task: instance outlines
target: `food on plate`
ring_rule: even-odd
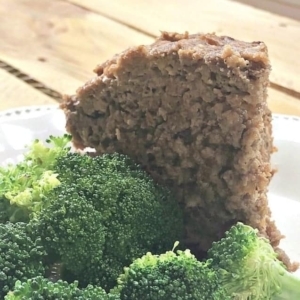
[[[219,283],[233,299],[240,300],[256,300],[269,299],[274,300],[295,299],[300,299],[300,278],[287,271],[286,267],[278,258],[278,254],[276,253],[267,239],[261,236],[257,230],[242,223],[237,223],[226,232],[225,237],[218,241],[215,241],[208,252],[208,260],[211,267],[218,273]]]
[[[53,172],[58,158],[67,155],[70,151],[70,135],[65,135],[60,137],[50,136],[47,141],[47,146],[44,145],[43,141],[39,140],[34,141],[28,148],[22,161],[16,165],[9,165],[5,168],[0,168],[0,222],[4,223],[5,221],[16,222],[29,222],[29,215],[39,213],[42,207],[41,202],[44,205],[47,200],[45,194],[60,184],[60,182],[57,178],[57,174]]]
[[[2,211],[2,216],[11,216],[7,219],[2,219],[2,222],[18,222],[25,219],[30,225],[30,232],[34,238],[38,238],[47,253],[44,264],[50,268],[56,264],[61,264],[62,279],[78,280],[80,288],[90,284],[99,285],[107,291],[115,286],[117,278],[125,266],[148,251],[160,253],[170,249],[175,241],[182,238],[183,226],[183,220],[182,211],[172,193],[167,189],[158,185],[136,164],[126,156],[119,154],[107,154],[95,157],[85,154],[71,152],[68,145],[69,135],[60,137],[50,137],[46,145],[40,141],[35,141],[30,147],[24,161],[0,170],[0,182],[3,182],[2,190],[7,190],[9,186],[13,191],[17,190],[22,197],[14,198],[6,198],[6,193],[0,195],[3,205],[7,209]],[[45,189],[40,188],[41,179],[51,172],[58,184],[48,184]],[[31,197],[27,198],[27,189]],[[54,276],[60,278],[60,274]]]
[[[181,239],[183,228],[182,214],[179,206],[172,194],[166,189],[155,184],[152,179],[127,157],[116,154],[93,157],[72,153],[67,156],[58,160],[56,172],[61,183],[47,198],[50,203],[41,213],[36,223],[37,231],[46,245],[46,249],[58,255],[67,271],[84,286],[90,283],[99,284],[107,290],[113,287],[122,269],[134,259],[149,251],[160,253],[169,249],[176,239]]]
[[[0,168],[0,300],[34,299],[165,300],[173,299],[194,300],[259,300],[300,299],[299,279],[288,272],[297,268],[278,247],[282,236],[272,220],[266,195],[268,186],[274,172],[270,164],[270,157],[273,151],[271,116],[266,100],[270,66],[266,46],[261,42],[248,43],[212,34],[181,34],[164,32],[153,45],[134,47],[126,50],[96,68],[97,76],[78,89],[75,95],[65,97],[61,106],[66,116],[66,127],[70,134],[57,137],[50,136],[46,144],[39,140],[34,141],[20,163]],[[95,153],[88,152],[86,147],[94,147]],[[71,148],[70,140],[76,148]]]
[[[270,65],[266,45],[262,42],[247,43],[230,38],[213,34],[181,34],[164,32],[153,45],[132,47],[95,68],[97,76],[86,83],[72,96],[66,96],[62,105],[67,119],[66,129],[71,133],[74,144],[79,148],[90,147],[95,148],[98,154],[118,152],[127,155],[145,168],[157,182],[168,187],[175,193],[184,210],[185,220],[185,243],[199,258],[208,250],[214,240],[218,240],[230,226],[239,221],[258,229],[261,234],[268,238],[290,269],[294,267],[282,251],[277,248],[282,236],[272,220],[266,196],[268,185],[274,172],[270,164],[270,156],[273,151],[271,114],[266,101]]]
[[[138,299],[149,300],[158,299],[162,300],[179,299],[189,299],[206,300],[210,299],[219,300],[228,300],[232,299],[225,289],[224,290],[218,279],[218,274],[215,270],[211,268],[209,262],[199,262],[196,258],[189,250],[175,252],[173,248],[173,251],[169,251],[160,255],[155,255],[149,252],[142,257],[135,260],[130,266],[125,268],[123,274],[119,277],[117,286],[112,292],[112,294],[120,295],[120,299]]]
[[[178,243],[169,251],[171,243],[181,238],[183,226],[182,212],[173,194],[166,189],[158,185],[137,165],[129,157],[117,153],[94,156],[87,153],[67,152],[69,136],[49,137],[49,146],[45,146],[40,140],[34,142],[24,160],[18,165],[1,168],[0,183],[10,170],[20,180],[31,174],[38,185],[45,172],[51,171],[59,183],[44,190],[41,196],[26,203],[31,209],[27,209],[23,202],[12,203],[2,193],[1,198],[5,208],[12,207],[12,211],[17,211],[20,219],[23,213],[26,217],[26,223],[18,221],[15,217],[8,220],[1,220],[0,227],[0,271],[0,299],[11,300],[35,298],[40,299],[132,300],[149,299],[167,300],[171,299],[212,300],[258,300],[262,294],[267,299],[298,299],[300,279],[289,273],[285,265],[277,259],[278,255],[267,239],[261,236],[258,230],[241,223],[234,224],[221,240],[216,240],[208,251],[206,258],[200,261],[187,249],[183,242],[175,253]],[[21,183],[13,176],[6,183],[13,188]],[[28,181],[19,192],[36,187],[34,181]],[[26,166],[22,177],[20,166],[24,166],[27,157],[32,157]],[[39,171],[39,176],[34,175],[34,170]],[[40,151],[33,151],[37,145]]]
[[[43,300],[57,299],[68,300],[84,300],[88,299],[93,300],[119,300],[120,298],[116,296],[110,296],[100,287],[89,286],[83,289],[78,289],[78,282],[70,283],[60,280],[53,282],[41,276],[39,276],[27,280],[23,282],[17,280],[14,291],[9,292],[5,299],[6,300],[36,299]]]
[[[230,228],[222,239],[214,242],[212,246],[208,251],[208,258],[204,261],[199,262],[189,250],[174,252],[174,249],[158,256],[149,252],[141,258],[137,259],[128,267],[124,268],[124,273],[119,277],[117,287],[110,293],[120,295],[120,299],[141,299],[150,300],[154,299],[167,300],[171,299],[224,300],[230,299],[241,300],[260,300],[264,299],[275,300],[300,299],[300,279],[288,272],[284,264],[277,258],[277,254],[268,240],[260,235],[258,230],[239,222]]]
[[[35,237],[30,235],[30,229],[28,224],[20,222],[16,223],[5,223],[7,224],[0,223],[0,299],[4,299],[4,296],[13,288],[15,283],[17,280],[24,281],[35,276],[44,275],[45,271],[45,267],[43,264],[46,254],[42,245],[40,237]]]

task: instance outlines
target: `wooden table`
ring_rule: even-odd
[[[212,0],[208,1],[196,0],[116,0],[112,1],[101,0],[0,0],[0,34],[1,38],[0,49],[0,110],[29,105],[54,104],[60,101],[61,94],[72,93],[87,80],[93,76],[93,68],[116,53],[132,45],[151,43],[161,30],[182,32],[187,30],[191,33],[198,32],[214,32],[248,41],[261,40],[267,44],[273,67],[269,92],[269,104],[273,112],[287,114],[300,115],[300,17],[300,4],[294,0],[269,0],[253,1],[253,7],[243,4],[248,1]],[[282,15],[275,14],[278,10],[282,11]]]

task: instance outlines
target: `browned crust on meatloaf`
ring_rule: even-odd
[[[67,119],[67,130],[72,134],[74,143],[78,148],[95,147],[98,153],[120,152],[128,155],[145,167],[148,172],[159,182],[168,186],[175,191],[184,209],[186,229],[184,240],[197,254],[208,249],[213,241],[219,239],[229,227],[237,221],[241,221],[256,228],[271,241],[272,245],[276,248],[282,236],[272,221],[266,195],[268,185],[274,173],[269,162],[273,147],[271,120],[271,113],[266,103],[268,80],[270,67],[266,45],[261,42],[246,43],[224,36],[219,37],[214,34],[183,34],[163,32],[153,45],[133,47],[128,49],[95,68],[97,76],[78,89],[76,95],[65,97],[63,106]]]

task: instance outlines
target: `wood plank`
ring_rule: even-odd
[[[151,43],[154,39],[111,20],[66,2],[54,0],[50,1],[30,0],[0,0],[0,17],[1,21],[0,32],[1,39],[0,48],[0,59],[9,63],[40,82],[61,93],[73,93],[84,81],[93,76],[92,70],[99,63],[130,46],[145,43]]]
[[[299,0],[262,0],[264,1],[258,0],[251,0],[251,2],[248,1],[250,0],[234,0],[236,1],[244,3],[248,5],[250,5],[260,9],[266,10],[273,13],[291,18],[295,19],[299,21],[300,21],[300,4]]]
[[[291,115],[300,116],[300,100],[283,92],[270,88],[269,89],[268,104],[270,108],[273,113],[277,113]]]
[[[0,78],[1,86],[0,91],[1,89],[0,98],[0,110],[3,110],[22,106],[37,105],[47,105],[58,104],[58,102],[46,95],[15,77],[4,70],[0,68]]]
[[[296,6],[300,7],[300,5],[299,0],[274,0],[274,2],[278,2],[286,4],[288,4],[298,7]]]
[[[120,21],[152,35],[158,35],[160,30],[184,32],[182,31],[197,32],[216,32],[217,34],[228,35],[240,39],[248,41],[261,40],[265,42],[268,46],[273,68],[271,76],[271,81],[286,88],[296,91],[300,94],[300,62],[297,58],[300,51],[300,22],[281,16],[276,15],[235,1],[223,0],[198,1],[172,0],[151,0],[147,1],[133,0],[120,0],[116,1],[98,0],[65,0],[76,4]]]
[[[46,85],[62,93],[72,93],[88,79],[93,76],[92,70],[96,64],[129,46],[152,42],[152,38],[93,13],[77,7],[71,4],[52,1],[45,2],[24,0],[5,2],[8,6],[2,5],[6,0],[0,0],[0,12],[2,23],[0,27],[0,33],[3,41],[0,45],[0,57]],[[300,101],[275,90],[271,89],[269,102],[273,111],[300,115]],[[16,15],[13,21],[8,12],[13,9]],[[31,104],[30,101],[20,100],[23,101],[15,106]]]
[[[274,3],[280,3],[287,6],[296,7],[300,7],[300,5],[299,0],[273,0]],[[263,0],[265,1],[267,0]]]

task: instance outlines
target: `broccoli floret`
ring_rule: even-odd
[[[28,224],[19,222],[14,224],[10,223],[0,224],[0,299],[3,299],[9,290],[12,289],[17,280],[26,280],[34,276],[43,275],[45,271],[42,261],[45,257],[45,252],[41,244],[40,239],[32,239],[30,229]]]
[[[56,282],[49,281],[48,279],[39,276],[23,282],[17,280],[13,291],[9,292],[5,298],[5,300],[26,300],[30,299],[39,300],[102,300],[109,300],[110,298],[102,288],[98,287],[89,286],[84,289],[78,289],[78,282],[68,283],[64,281],[60,280]]]
[[[103,219],[101,213],[94,209],[93,205],[80,193],[76,191],[77,186],[73,184],[67,184],[63,183],[58,189],[53,190],[50,196],[51,200],[49,206],[42,210],[42,214],[30,223],[35,231],[35,235],[41,237],[44,246],[47,252],[53,258],[49,258],[49,263],[54,263],[58,261],[63,262],[63,267],[75,274],[86,273],[87,263],[93,264],[100,264],[102,257],[105,240],[106,231],[102,223]]]
[[[28,215],[26,215],[24,216],[22,209],[19,209],[16,205],[12,204],[3,196],[4,197],[0,197],[0,223],[5,223],[11,220],[13,222],[15,221],[13,220],[18,220],[20,222],[24,222],[28,221]]]
[[[46,196],[49,190],[53,189],[60,184],[56,174],[52,171],[58,157],[66,155],[70,149],[68,145],[71,138],[68,134],[60,137],[51,137],[46,141],[48,145],[44,145],[40,140],[36,140],[29,148],[29,152],[25,153],[24,160],[18,164],[0,168],[0,199],[2,207],[8,209],[2,211],[0,217],[0,222],[4,222],[8,221],[13,222],[23,221],[28,222],[30,213],[39,212],[42,206],[42,202],[46,200]],[[12,204],[7,206],[7,203]]]
[[[294,276],[288,272],[282,262],[278,260],[277,255],[267,239],[259,235],[257,230],[240,222],[232,227],[220,241],[214,243],[208,252],[208,256],[212,267],[216,268],[223,286],[232,297],[237,300],[259,300],[263,299],[282,300],[287,300],[300,299],[300,279]]]
[[[126,156],[115,154],[92,157],[75,153],[70,153],[57,159],[57,163],[54,169],[57,174],[61,184],[48,195],[49,206],[36,218],[37,231],[48,246],[58,250],[61,261],[67,271],[73,275],[74,279],[79,280],[80,287],[90,284],[99,285],[108,290],[114,286],[117,278],[122,271],[124,266],[128,265],[136,258],[140,257],[149,251],[157,253],[164,253],[177,240],[181,238],[183,227],[183,221],[182,212],[176,200],[168,190],[159,186],[144,172]]]
[[[121,300],[169,300],[173,299],[190,300],[225,300],[230,298],[225,296],[223,292],[219,287],[218,278],[214,270],[209,268],[207,263],[198,261],[195,257],[189,250],[182,251],[178,250],[177,253],[170,251],[160,255],[155,255],[148,253],[142,257],[136,260],[128,267],[124,268],[124,273],[118,279],[118,285],[110,292],[120,295]]]

